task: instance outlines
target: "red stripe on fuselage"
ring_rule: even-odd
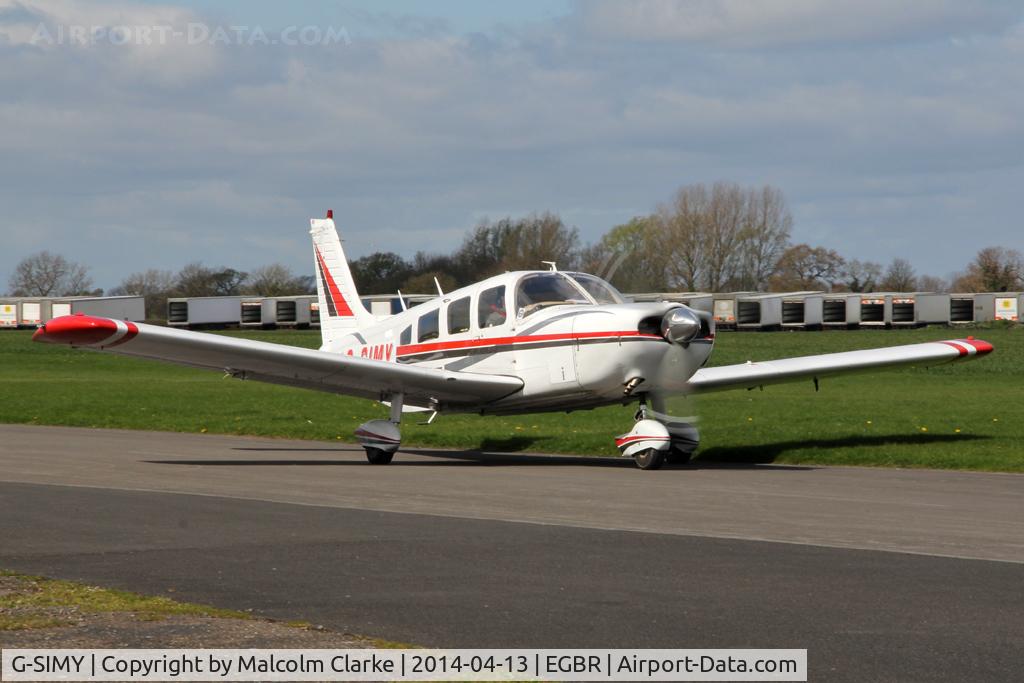
[[[647,338],[664,342],[664,338],[659,335],[641,333],[637,331],[605,331],[596,332],[528,335],[428,343],[400,346],[396,352],[399,357],[431,352],[479,348],[493,346],[505,346],[517,344],[556,341],[573,341],[581,339],[590,339],[606,337],[612,339],[622,337]]]
[[[328,294],[333,300],[336,312],[339,317],[351,317],[353,314],[351,309],[336,284],[336,283],[326,265],[319,248],[315,247],[318,262],[327,282],[328,288]]]

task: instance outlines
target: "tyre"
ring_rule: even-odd
[[[365,449],[368,462],[375,465],[382,465],[389,464],[392,460],[394,456],[394,452],[390,452],[375,448],[367,447]]]
[[[654,448],[650,448],[639,452],[634,456],[635,463],[641,470],[655,470],[659,468],[663,465],[665,458],[665,452]]]

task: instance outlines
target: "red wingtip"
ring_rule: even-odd
[[[109,338],[118,331],[117,323],[113,320],[77,314],[55,318],[40,326],[33,335],[33,341],[82,345],[94,344]]]
[[[974,339],[973,337],[968,337],[966,343],[972,346],[976,349],[976,355],[984,355],[994,351],[994,346],[986,341]]]
[[[333,211],[332,209],[328,209],[327,211],[326,218],[329,219],[333,219]]]

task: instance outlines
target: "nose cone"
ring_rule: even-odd
[[[662,335],[670,342],[678,344],[690,343],[699,333],[701,328],[700,318],[689,309],[680,307],[671,310],[662,318],[661,329]]]

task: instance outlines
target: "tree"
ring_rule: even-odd
[[[949,285],[944,279],[936,276],[924,275],[917,278],[917,286],[920,292],[930,292],[943,293],[949,291]]]
[[[295,276],[287,266],[278,263],[257,267],[246,279],[244,288],[246,293],[265,296],[282,296],[315,293],[315,284],[312,276]]]
[[[242,284],[246,278],[246,273],[229,268],[212,269],[204,266],[197,261],[184,266],[177,276],[176,293],[184,297],[221,296],[238,295]]]
[[[806,244],[798,244],[786,250],[780,261],[779,272],[773,279],[772,286],[775,291],[824,289],[831,290],[832,286],[841,276],[844,260],[837,252],[821,247],[813,248]]]
[[[854,259],[846,263],[842,277],[842,285],[851,292],[870,292],[876,290],[882,278],[882,269],[879,263]]]
[[[656,227],[651,233],[652,247],[666,257],[667,283],[669,287],[692,291],[698,290],[706,280],[706,252],[708,245],[706,225],[710,202],[709,193],[704,185],[691,185],[679,189],[670,204],[660,206],[656,215]]]
[[[887,269],[881,282],[881,286],[884,290],[896,292],[905,292],[914,291],[917,287],[917,280],[915,272],[911,264],[906,260],[902,258],[895,258]]]
[[[993,247],[989,247],[979,251],[973,262],[969,264],[966,271],[955,278],[952,289],[965,292],[994,292],[1013,291],[1024,289],[1024,257],[1016,250]]]
[[[709,188],[702,184],[684,186],[677,191],[672,201],[659,207],[655,220],[655,229],[651,231],[652,251],[663,257],[669,286],[692,290],[718,291],[739,287],[750,289],[762,288],[776,271],[788,243],[793,220],[779,189],[768,186],[757,189],[744,189],[733,183],[718,182]]]
[[[358,292],[369,294],[394,294],[413,273],[412,265],[399,255],[391,252],[375,252],[349,263]]]
[[[779,189],[769,186],[747,190],[740,245],[741,255],[741,274],[736,288],[743,290],[759,290],[765,288],[771,277],[777,272],[780,259],[788,246],[793,220],[783,195]]]
[[[657,248],[654,236],[658,220],[656,216],[635,217],[626,223],[615,227],[605,234],[597,244],[588,247],[580,252],[580,269],[604,277],[621,290],[628,292],[654,292],[667,290],[665,255]]]
[[[514,221],[504,235],[503,251],[500,266],[503,270],[530,270],[544,267],[542,261],[555,261],[562,270],[568,270],[574,267],[578,257],[579,238],[577,229],[567,227],[558,216],[550,213],[543,213],[533,215]]]
[[[437,291],[438,282],[444,292],[449,292],[460,287],[451,274],[443,271],[428,271],[410,277],[402,286],[402,290],[403,294],[435,294]],[[434,282],[436,277],[437,283]]]
[[[550,213],[540,213],[517,219],[507,217],[493,223],[486,219],[482,221],[467,235],[459,249],[450,256],[449,271],[461,286],[505,271],[516,270],[531,270],[541,268],[543,261],[555,261],[562,270],[573,269],[579,260],[579,244],[578,229],[567,227],[558,216]],[[414,271],[423,272],[415,263]]]
[[[62,256],[45,250],[24,259],[16,265],[14,273],[10,279],[9,285],[14,296],[71,296],[88,294],[92,295],[101,294],[103,290],[93,290],[87,267],[67,260]]]
[[[144,297],[147,317],[163,319],[166,313],[166,300],[173,290],[176,280],[175,276],[170,271],[150,269],[143,272],[134,273],[125,278],[120,285],[110,291],[110,295],[131,295]]]

